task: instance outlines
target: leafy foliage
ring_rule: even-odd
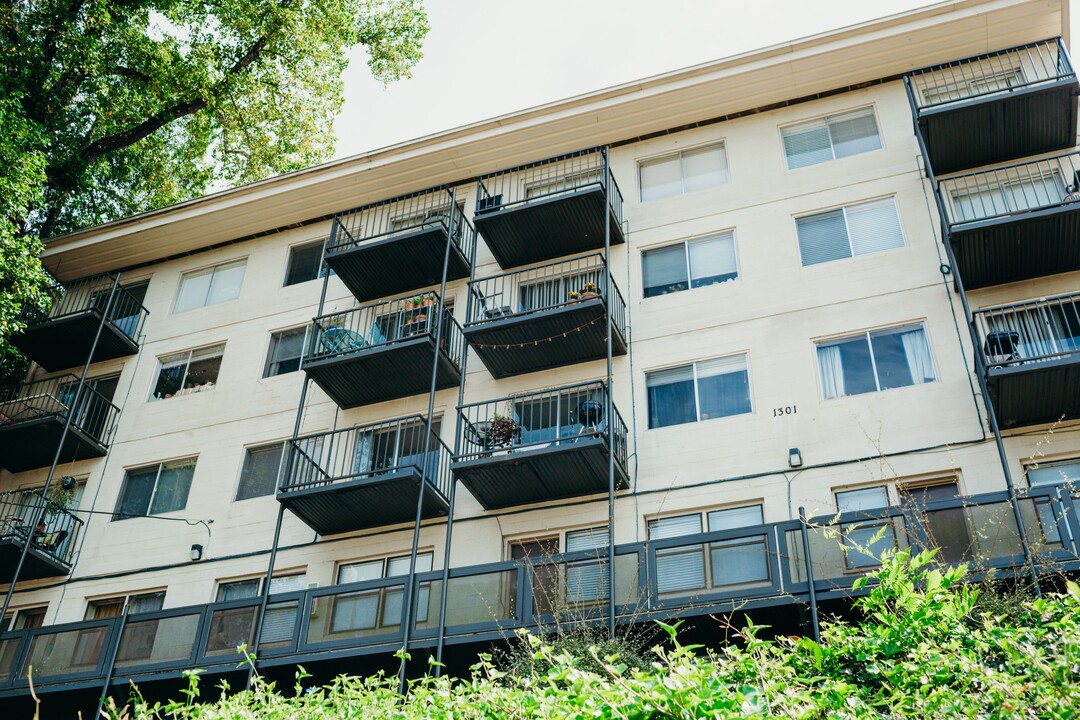
[[[650,667],[633,667],[616,653],[605,654],[596,645],[576,655],[534,641],[534,655],[546,670],[512,675],[484,659],[466,681],[426,678],[414,682],[404,701],[396,694],[396,677],[340,678],[327,687],[303,689],[298,681],[294,692],[278,693],[273,685],[257,680],[253,689],[198,705],[198,677],[193,675],[184,700],[154,707],[138,700],[113,716],[186,720],[278,718],[762,718],[1070,718],[1080,713],[1080,587],[1070,581],[1067,594],[1030,600],[1015,623],[976,609],[978,590],[964,584],[964,568],[940,570],[927,552],[913,558],[904,552],[889,558],[868,581],[873,587],[859,602],[866,619],[858,624],[826,623],[821,644],[806,638],[761,640],[755,627],[747,627],[740,641],[713,655],[675,643],[676,627],[662,626],[671,634],[673,649],[656,648]]]

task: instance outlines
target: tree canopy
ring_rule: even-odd
[[[245,183],[328,160],[335,144],[331,126],[343,102],[342,77],[351,47],[361,44],[368,50],[370,72],[384,83],[405,77],[419,59],[428,24],[421,0],[9,0],[0,7],[0,344],[15,330],[19,305],[43,302],[39,239],[199,196],[215,185]]]

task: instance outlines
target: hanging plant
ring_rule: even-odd
[[[489,423],[488,432],[488,438],[490,443],[494,445],[506,445],[512,443],[516,437],[521,427],[519,423],[512,417],[501,415],[496,413],[493,418]]]

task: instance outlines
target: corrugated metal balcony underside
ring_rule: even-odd
[[[81,366],[87,361],[102,315],[94,309],[80,313],[49,320],[29,326],[25,332],[11,338],[12,344],[28,357],[50,372]],[[138,352],[138,344],[125,335],[110,322],[106,322],[93,358],[95,362],[133,355]]]
[[[608,444],[604,437],[584,437],[571,442],[565,439],[560,444],[522,449],[466,459],[452,464],[453,473],[484,507],[488,510],[608,492]],[[625,489],[629,485],[625,468],[615,461],[615,480],[617,489]]]
[[[432,364],[436,357],[434,339],[426,335],[418,338],[322,359],[305,361],[304,370],[340,407],[345,409],[428,392],[430,385]],[[460,370],[443,351],[438,351],[437,389],[456,387],[460,380]]]
[[[463,334],[494,378],[500,378],[599,359],[606,358],[605,306],[601,299],[597,298],[565,306],[466,326]],[[618,330],[612,327],[613,355],[624,355],[627,351],[625,340]]]
[[[598,186],[578,191],[480,213],[474,217],[474,223],[501,267],[504,269],[601,248],[605,246],[605,211],[611,214],[611,245],[625,242],[622,230],[609,206],[603,189]]]
[[[929,108],[919,114],[931,166],[938,175],[1070,147],[1075,143],[1077,123],[1077,83],[1075,79],[1066,79],[1051,84],[997,94],[984,98],[954,103],[937,109]]]
[[[326,261],[358,300],[363,301],[406,293],[421,288],[437,284],[441,281],[447,238],[446,229],[441,225],[391,237],[365,242],[327,252]],[[447,279],[454,280],[469,277],[469,262],[456,243],[451,243]]]
[[[1001,427],[1008,428],[1055,422],[1063,417],[1067,420],[1080,418],[1080,352],[1062,358],[1005,367],[994,367],[989,369],[987,379],[989,393]]]
[[[960,226],[950,232],[955,256],[964,285],[968,290],[1071,271],[1080,269],[1080,202],[1067,205]]]
[[[13,473],[50,466],[63,433],[65,418],[60,415],[50,415],[35,419],[20,421],[7,425],[0,425],[0,466]],[[69,431],[59,458],[60,464],[79,460],[101,457],[106,454],[108,448],[73,424]]]
[[[70,567],[44,552],[31,545],[22,568],[19,574],[19,581],[66,576],[70,571]],[[0,583],[10,583],[14,577],[16,568],[18,564],[23,545],[23,540],[9,535],[0,537]]]
[[[421,484],[420,472],[414,466],[365,478],[335,481],[331,483],[281,491],[276,495],[279,501],[319,534],[328,535],[381,526],[414,521]],[[445,516],[448,510],[448,500],[429,483],[424,483],[425,491],[422,513],[424,519]]]

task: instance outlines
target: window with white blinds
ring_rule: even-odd
[[[644,251],[642,255],[644,297],[651,297],[729,281],[737,278],[738,274],[733,231],[726,231],[712,235]]]
[[[657,589],[660,594],[701,589],[706,585],[703,545],[692,545],[683,547],[659,549],[656,553]],[[661,539],[701,533],[702,527],[702,520],[699,512],[694,514],[657,519],[649,521],[649,536],[651,540]]]
[[[880,149],[882,144],[873,109],[868,107],[853,111],[781,128],[785,155],[789,170]]]
[[[1027,467],[1026,474],[1029,485],[1036,486],[1066,483],[1071,483],[1075,485],[1080,485],[1080,460],[1074,459],[1065,461],[1041,464],[1037,466]]]
[[[246,266],[246,258],[213,267],[184,274],[182,279],[173,311],[177,313],[238,298]]]
[[[599,560],[582,560],[566,564],[566,601],[571,604],[589,604],[599,602],[607,598],[607,574],[605,562]],[[565,553],[588,550],[606,550],[608,542],[608,526],[566,532]]]
[[[339,595],[335,598],[331,622],[331,632],[341,632],[399,626],[403,607],[403,586],[396,585],[387,587]],[[389,558],[342,565],[338,571],[338,584],[346,584],[383,578],[402,577],[409,575],[409,556],[398,556]],[[421,583],[416,598],[417,623],[427,621],[430,596],[430,589],[428,583]],[[417,573],[430,571],[432,567],[433,553],[417,553],[415,569]]]
[[[639,162],[640,197],[642,202],[664,198],[720,185],[728,182],[728,170],[725,144],[721,142]]]
[[[802,261],[806,266],[883,251],[904,246],[904,239],[898,216],[894,198],[879,200],[857,204],[796,218],[796,226]]]

